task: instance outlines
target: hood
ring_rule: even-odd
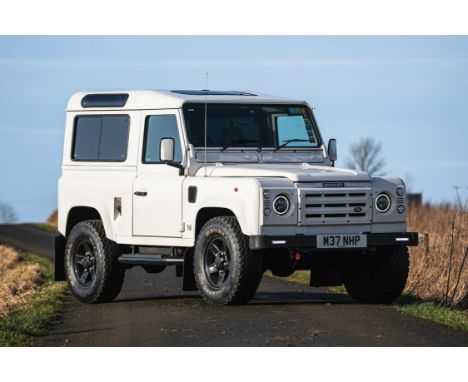
[[[258,165],[254,166],[248,165],[223,165],[207,166],[206,169],[207,176],[220,177],[279,177],[286,178],[293,182],[342,181],[370,181],[371,177],[366,173],[361,171],[345,169],[333,167],[306,165],[290,165],[284,166]],[[205,167],[201,167],[197,172],[197,176],[204,176],[205,172]]]

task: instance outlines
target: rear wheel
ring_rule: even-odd
[[[194,261],[195,277],[198,288],[206,302],[213,304],[225,305],[230,304],[245,304],[254,296],[263,274],[261,254],[249,251],[247,236],[243,235],[236,219],[231,216],[224,216],[211,219],[203,226],[198,236],[195,248]]]
[[[405,247],[390,247],[379,249],[378,252],[360,263],[353,266],[345,273],[345,280],[344,284],[349,295],[358,302],[367,303],[390,303],[399,297],[403,291],[407,280],[409,268],[409,262],[408,249]]]
[[[81,301],[86,303],[109,302],[113,300],[119,293],[123,284],[125,269],[118,262],[118,245],[106,238],[104,229],[101,221],[97,220],[89,220],[83,221],[74,226],[67,239],[65,254],[65,268],[69,287],[76,298]]]

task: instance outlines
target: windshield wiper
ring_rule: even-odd
[[[284,143],[277,147],[274,151],[277,151],[282,148],[286,146],[290,143],[297,142],[312,142],[312,140],[304,139],[291,139],[283,141]]]
[[[232,146],[233,145],[243,144],[250,143],[258,142],[258,140],[244,139],[239,139],[237,140],[233,140],[229,141],[229,143],[222,148],[221,151],[223,151]]]

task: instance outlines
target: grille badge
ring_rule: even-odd
[[[326,182],[322,184],[323,188],[331,188],[344,187],[344,182]]]
[[[358,213],[361,212],[362,212],[362,208],[358,206],[354,208],[354,212]]]

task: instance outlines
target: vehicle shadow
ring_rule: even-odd
[[[356,304],[349,296],[345,294],[321,292],[293,292],[289,291],[275,292],[265,292],[261,291],[256,293],[255,297],[247,305],[265,306],[268,305],[288,305],[311,304],[315,305],[338,304]],[[198,305],[203,302],[200,294],[190,293],[191,294],[157,295],[141,297],[130,297],[124,296],[115,300],[113,303],[132,303],[148,301],[161,302],[181,302],[188,303],[192,302]]]
[[[346,294],[322,292],[299,292],[286,291],[282,292],[258,292],[249,304],[250,305],[283,305],[306,304],[313,304],[317,305],[328,304],[354,304],[355,302]]]

